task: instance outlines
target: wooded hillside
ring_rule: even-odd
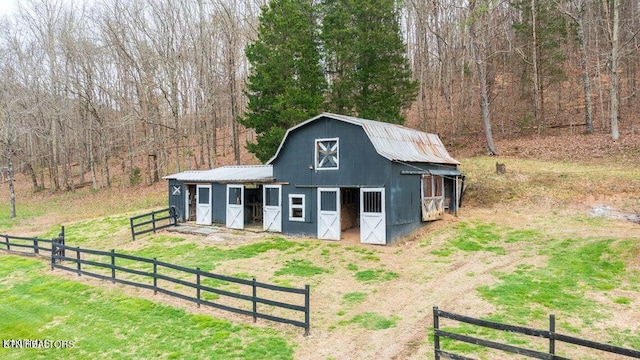
[[[29,173],[34,189],[71,189],[88,184],[97,189],[111,186],[116,165],[124,183],[155,182],[164,174],[195,168],[210,168],[225,162],[256,163],[243,152],[246,141],[255,137],[236,121],[246,111],[246,80],[250,71],[244,48],[257,37],[258,18],[266,0],[111,0],[87,3],[58,0],[22,0],[16,14],[0,20],[0,167]],[[500,154],[490,135],[501,139],[535,135],[571,126],[578,134],[591,131],[609,133],[614,140],[640,130],[637,117],[640,52],[640,1],[605,0],[439,1],[411,0],[398,3],[412,74],[419,84],[418,96],[407,116],[407,126],[439,134],[446,144],[483,143],[489,152]]]

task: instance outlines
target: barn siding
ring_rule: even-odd
[[[226,194],[227,188],[226,184],[214,183],[212,185],[212,222],[219,224],[226,224]]]
[[[290,133],[277,158],[272,161],[275,181],[284,181],[290,185],[283,186],[283,232],[294,235],[317,236],[317,187],[386,187],[386,203],[390,203],[388,187],[392,180],[391,162],[377,153],[361,126],[325,118],[313,122]],[[321,170],[309,169],[314,166],[315,158],[315,140],[323,138],[339,138],[339,170]],[[305,222],[289,221],[288,194],[305,194]]]
[[[277,158],[272,162],[274,174],[276,181],[285,181],[290,184],[328,187],[344,185],[350,185],[383,186],[389,182],[391,177],[391,163],[378,154],[363,130],[360,126],[325,118],[313,122],[290,133]],[[315,140],[322,138],[339,138],[339,170],[310,170],[309,167],[314,165]]]
[[[186,191],[185,186],[181,181],[170,179],[169,182],[169,207],[175,207],[178,213],[179,217],[179,221],[183,222],[186,220],[185,213],[185,201]],[[173,186],[180,186],[180,195],[173,195]]]

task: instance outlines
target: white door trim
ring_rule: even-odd
[[[196,186],[196,224],[203,225],[211,225],[212,221],[212,185],[200,185],[200,184]],[[208,199],[201,199],[201,189],[207,189],[208,193]],[[201,202],[201,200],[208,200],[208,203]]]
[[[340,240],[341,233],[340,194],[340,188],[317,188],[317,211],[318,209],[317,223],[318,239],[333,240]],[[335,210],[323,210],[322,207],[321,194],[324,192],[335,192]]]
[[[361,243],[385,245],[386,243],[386,220],[385,197],[385,188],[361,188],[360,193],[360,227]],[[366,196],[366,193],[380,193],[380,200],[376,197]]]
[[[244,229],[244,185],[227,184],[226,209],[226,227],[234,229]],[[240,196],[234,199],[230,199],[231,189],[240,189]]]
[[[282,232],[282,185],[263,185],[263,231]],[[267,205],[267,189],[278,189],[277,205]]]

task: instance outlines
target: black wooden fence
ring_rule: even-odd
[[[433,310],[434,322],[434,351],[436,360],[443,358],[462,360],[474,360],[471,358],[451,353],[441,349],[440,342],[441,338],[447,338],[467,343],[498,350],[522,355],[530,358],[556,360],[569,360],[567,358],[556,355],[556,342],[567,343],[598,350],[609,353],[635,358],[640,358],[640,351],[595,342],[561,334],[555,332],[555,316],[550,314],[549,325],[549,330],[539,330],[525,327],[503,324],[469,317],[440,310],[435,306]],[[548,339],[548,353],[509,345],[443,330],[440,327],[440,318],[444,318],[485,328]]]
[[[62,226],[58,237],[51,239],[40,239],[36,237],[23,237],[8,235],[0,235],[0,239],[4,240],[0,244],[0,249],[12,253],[23,255],[42,256],[51,257],[54,243],[64,245],[65,241],[65,230]],[[58,247],[54,250],[61,253],[58,255],[63,255],[64,248]]]
[[[132,239],[135,240],[136,235],[141,235],[146,233],[153,232],[169,227],[177,225],[177,213],[174,206],[163,209],[154,211],[136,216],[130,218],[130,224]]]
[[[69,246],[64,243],[64,227],[59,237],[51,240],[5,235],[1,235],[0,250],[22,255],[50,257],[52,269],[60,269],[105,280],[151,290],[189,301],[196,303],[198,307],[202,305],[253,317],[254,322],[259,318],[304,328],[306,337],[310,333],[310,286],[306,285],[303,289],[286,287],[257,282],[255,278],[251,280],[220,275],[159,261],[155,258],[151,259],[108,251],[84,249]],[[292,294],[299,297],[297,303],[290,303]],[[221,284],[230,285],[228,290],[219,288]],[[184,288],[189,289],[190,295],[179,291]],[[304,320],[295,320],[303,314]],[[158,282],[166,282],[168,286],[164,286]],[[63,265],[63,261],[68,262],[70,266]],[[170,276],[171,271],[176,275]]]

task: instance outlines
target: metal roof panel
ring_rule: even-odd
[[[186,171],[166,176],[164,179],[171,179],[189,182],[263,182],[273,180],[273,167],[270,165],[245,165],[243,166],[224,166],[208,170],[202,170]]]
[[[270,164],[277,156],[290,132],[309,123],[324,117],[346,122],[362,127],[378,153],[382,156],[392,161],[401,161],[435,163],[446,164],[461,164],[456,160],[450,156],[444,145],[440,139],[436,134],[430,134],[399,125],[375,121],[348,116],[329,113],[323,113],[293,127],[288,130],[275,155],[266,163]]]

